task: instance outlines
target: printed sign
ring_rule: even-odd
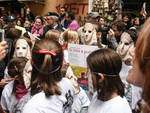
[[[89,54],[95,50],[100,49],[96,46],[90,46],[84,45],[72,44],[68,44],[68,48],[69,62],[73,71],[74,75],[76,75],[78,78],[78,82],[81,87],[86,90],[89,88],[87,88],[88,84],[88,81],[86,73],[87,71],[86,59]]]

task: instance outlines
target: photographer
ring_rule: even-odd
[[[100,36],[102,44],[108,45],[107,36],[108,38],[108,31],[110,30],[111,26],[110,24],[106,24],[102,26],[101,23],[99,28],[100,30],[99,31],[101,32],[101,36]]]
[[[117,21],[112,24],[112,29],[109,30],[108,33],[107,41],[108,47],[114,49],[115,51],[117,47],[119,42],[120,42],[120,38],[122,34],[125,30],[125,24],[121,21]]]

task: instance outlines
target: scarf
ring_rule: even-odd
[[[27,93],[27,89],[26,89],[24,84],[16,84],[16,97],[18,101]]]
[[[31,33],[34,34],[38,34],[42,35],[43,31],[43,27],[44,29],[43,25],[36,27],[38,26],[34,26],[36,25],[34,24],[31,30]]]

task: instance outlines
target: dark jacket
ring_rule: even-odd
[[[39,37],[40,39],[44,38],[46,33],[50,30],[54,29],[55,28],[53,28],[49,26],[45,26],[43,30],[43,34]],[[55,29],[55,30],[57,30],[63,32],[65,29],[62,27],[58,25]]]

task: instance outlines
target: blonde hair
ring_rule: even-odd
[[[50,30],[46,33],[45,38],[52,39],[58,41],[59,41],[60,36],[61,32],[57,30],[51,29],[53,30]]]
[[[79,43],[79,39],[78,34],[75,30],[66,29],[68,30],[65,30],[62,36],[62,37],[64,41],[64,43],[68,44],[69,43],[78,44]],[[70,41],[71,41],[71,42],[70,43]]]

